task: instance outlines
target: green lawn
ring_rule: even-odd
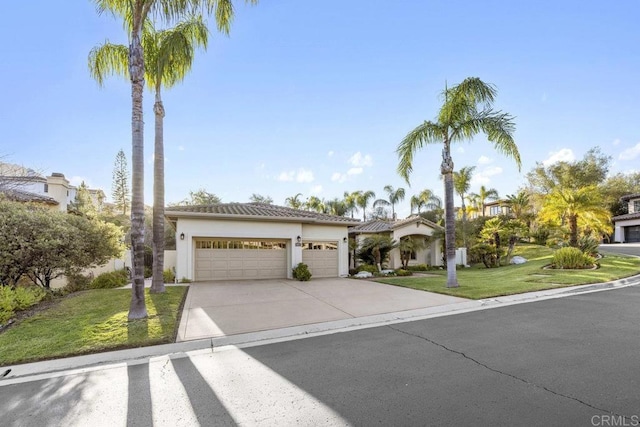
[[[607,255],[599,260],[600,268],[596,270],[545,270],[541,268],[550,263],[553,250],[540,246],[524,244],[515,248],[514,255],[519,255],[524,257],[529,261],[525,264],[504,266],[492,269],[477,266],[470,268],[458,270],[459,288],[446,289],[446,272],[441,270],[428,272],[432,277],[406,277],[375,279],[380,282],[422,290],[473,299],[479,299],[584,284],[606,282],[640,273],[640,258],[611,255]]]
[[[138,347],[174,342],[179,320],[179,311],[188,287],[166,287],[166,294],[151,294],[146,290],[147,319],[128,322],[127,316],[132,290],[124,289],[101,289],[86,291],[67,297],[53,307],[24,320],[0,334],[0,366],[127,348]]]

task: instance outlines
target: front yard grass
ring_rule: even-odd
[[[640,258],[607,254],[599,260],[600,268],[596,270],[544,270],[543,267],[551,262],[553,250],[542,246],[524,244],[516,247],[513,254],[522,256],[528,260],[525,264],[504,266],[497,268],[489,269],[478,266],[457,270],[459,287],[450,289],[446,287],[446,270],[429,271],[429,276],[419,276],[375,279],[384,283],[472,299],[480,299],[569,286],[605,282],[630,276],[640,273]]]
[[[0,366],[128,348],[139,347],[174,342],[179,320],[180,311],[188,286],[167,287],[165,294],[151,294],[145,289],[145,294],[148,318],[129,322],[127,317],[131,294],[131,289],[99,289],[80,292],[64,299],[58,304],[18,323],[0,334]]]

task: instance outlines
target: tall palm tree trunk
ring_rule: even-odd
[[[577,222],[578,218],[576,214],[573,214],[568,217],[569,223],[570,233],[569,242],[569,246],[573,247],[577,247],[578,246],[577,242],[578,230]]]
[[[131,216],[131,239],[133,275],[132,280],[132,297],[128,316],[128,320],[146,318],[147,314],[144,293],[144,137],[143,106],[144,72],[144,62],[141,41],[141,31],[139,27],[133,34],[130,50],[129,65],[132,87],[132,193]]]
[[[445,147],[443,150],[443,160],[441,166],[441,172],[444,177],[445,195],[445,235],[447,278],[447,287],[450,288],[458,287],[455,254],[455,219],[454,204],[453,161],[450,155],[449,141],[445,141]]]
[[[154,175],[154,194],[153,217],[153,272],[152,283],[150,291],[153,293],[160,293],[165,292],[165,288],[163,275],[164,265],[164,172],[163,133],[163,121],[165,113],[161,98],[160,87],[156,87],[156,97],[154,106],[155,120]]]
[[[464,195],[461,195],[461,199],[462,219],[462,234],[464,247],[468,249],[467,237],[466,233],[467,223],[467,219],[466,206],[464,200]]]

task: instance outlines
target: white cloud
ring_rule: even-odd
[[[483,185],[488,186],[491,182],[491,177],[502,174],[503,172],[503,168],[498,166],[490,166],[477,173],[473,175],[471,182],[471,186],[476,186]]]
[[[313,195],[321,194],[323,190],[323,186],[321,185],[316,185],[311,188],[310,193]]]
[[[178,148],[179,151],[184,151],[185,149],[186,148],[182,145],[179,145]]]
[[[78,176],[74,176],[69,178],[68,177],[69,182],[71,185],[76,187],[80,186],[83,181],[88,188],[92,188],[92,186],[88,179],[86,177]]]
[[[296,181],[300,183],[309,183],[314,181],[314,176],[312,171],[311,170],[301,169],[303,168],[299,169],[296,175]]]
[[[618,146],[621,142],[621,140],[619,139],[615,139],[612,141],[612,145],[614,146]]]
[[[331,181],[336,182],[344,182],[346,179],[346,175],[342,174],[338,172],[334,172],[331,177]]]
[[[363,173],[363,168],[361,167],[353,167],[355,168],[351,168],[347,171],[347,175],[351,176],[354,175],[358,175]]]
[[[301,168],[296,171],[284,171],[280,173],[276,179],[282,182],[290,182],[295,181],[301,183],[308,183],[314,181],[314,176],[312,171]]]
[[[575,160],[575,156],[572,150],[567,148],[564,148],[556,152],[550,152],[550,157],[542,162],[544,166],[548,166],[555,163],[562,161],[568,162],[572,162]]]
[[[493,159],[490,158],[483,155],[478,159],[477,163],[480,165],[485,165],[489,164],[493,162]]]
[[[371,156],[367,154],[367,155],[362,156],[361,152],[357,152],[352,156],[350,157],[349,161],[353,166],[358,167],[372,166],[373,162]]]
[[[334,151],[332,150],[330,150],[327,154],[328,157],[332,157],[334,155]]]
[[[621,160],[632,160],[636,158],[640,155],[640,142],[633,147],[626,149],[620,153],[619,158]]]

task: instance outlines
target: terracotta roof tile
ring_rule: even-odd
[[[632,213],[616,216],[611,219],[614,221],[620,221],[632,219],[640,218],[640,212],[634,212],[636,213]]]
[[[276,218],[309,220],[309,222],[342,223],[349,225],[357,224],[359,220],[345,217],[326,214],[310,211],[295,209],[274,205],[259,203],[220,203],[222,204],[202,205],[172,206],[165,208],[166,216],[173,217],[181,216],[180,214],[203,214],[214,217],[226,217],[231,216]]]
[[[1,192],[3,194],[5,194],[8,199],[21,202],[32,202],[45,203],[53,205],[57,205],[59,204],[56,200],[51,197],[38,194],[16,189],[8,189]]]

